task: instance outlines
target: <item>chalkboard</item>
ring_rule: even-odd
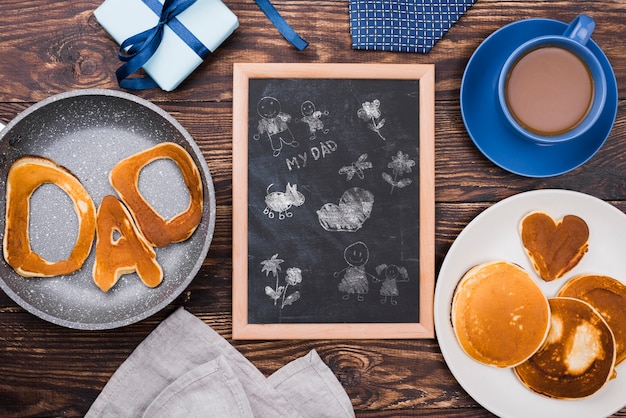
[[[434,67],[420,65],[319,64],[236,64],[234,84],[233,205],[233,338],[365,338],[432,337],[434,209],[433,135]]]

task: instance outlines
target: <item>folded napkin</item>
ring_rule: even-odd
[[[156,328],[135,350],[113,375],[87,413],[86,417],[277,417],[355,417],[352,405],[345,391],[330,369],[326,366],[315,351],[291,362],[267,378],[249,361],[222,337],[198,318],[180,307]]]
[[[350,16],[350,24],[353,49],[427,53],[435,44],[466,11],[474,4],[477,0],[350,0],[349,4]]]

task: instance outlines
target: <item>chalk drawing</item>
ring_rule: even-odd
[[[411,172],[416,163],[414,160],[409,159],[409,155],[405,154],[401,151],[398,151],[397,156],[392,156],[392,160],[387,167],[392,169],[393,177],[384,171],[382,174],[383,179],[392,186],[391,191],[392,194],[395,188],[403,188],[411,184],[413,180],[410,178],[402,178],[398,179],[398,177]]]
[[[328,111],[322,112],[316,109],[315,105],[311,101],[307,100],[301,104],[301,108],[302,118],[295,120],[298,122],[307,123],[309,128],[310,134],[309,140],[313,140],[316,139],[318,130],[325,134],[326,134],[330,131],[324,127],[324,123],[320,117],[329,115]]]
[[[262,97],[257,104],[257,111],[261,118],[258,123],[257,128],[257,133],[253,135],[254,140],[258,140],[264,135],[266,135],[272,149],[274,158],[279,156],[284,145],[288,145],[296,148],[299,144],[294,138],[288,124],[292,119],[291,115],[282,112],[280,103],[275,97]]]
[[[360,229],[371,214],[374,202],[374,195],[366,189],[355,187],[345,191],[341,197],[338,204],[330,203],[324,204],[317,212],[319,223],[326,231],[333,231],[354,232]]]
[[[280,279],[279,274],[281,270],[280,264],[281,264],[285,261],[278,258],[278,254],[274,254],[272,257],[261,262],[262,267],[261,272],[265,272],[267,278],[271,273],[275,280],[275,285],[273,288],[270,286],[265,286],[265,294],[273,300],[276,307],[280,299],[280,309],[293,304],[295,302],[300,299],[300,291],[296,290],[287,296],[290,286],[294,287],[298,285],[302,282],[302,273],[300,268],[295,267],[291,267],[286,270],[285,285],[280,285]]]
[[[357,160],[350,165],[342,167],[339,171],[339,175],[346,175],[346,180],[349,181],[356,175],[361,179],[364,179],[364,170],[372,168],[372,163],[367,161],[368,154],[362,154]]]
[[[393,265],[382,264],[377,266],[376,267],[376,272],[379,276],[384,273],[383,279],[377,278],[372,281],[377,283],[382,282],[380,290],[380,294],[382,297],[381,304],[385,304],[387,302],[387,298],[390,298],[390,305],[397,305],[397,300],[395,299],[399,294],[397,283],[400,282],[409,282],[408,270],[404,267]]]
[[[348,266],[340,271],[334,273],[334,277],[338,277],[343,274],[343,276],[338,286],[339,291],[345,293],[342,297],[343,300],[348,300],[351,294],[356,294],[358,301],[364,301],[364,295],[368,293],[369,289],[369,278],[376,278],[365,271],[365,267],[369,259],[369,250],[366,244],[361,241],[356,241],[344,249],[344,259]]]
[[[367,101],[362,103],[362,107],[358,109],[357,116],[363,121],[368,123],[368,128],[377,134],[382,140],[386,140],[384,136],[382,135],[380,130],[385,124],[385,120],[382,116],[380,109],[380,100],[376,99],[371,102]]]
[[[275,216],[274,212],[278,212],[278,217],[281,221],[287,217],[292,217],[293,215],[289,210],[294,206],[298,207],[303,205],[305,202],[305,198],[303,194],[297,190],[297,185],[287,184],[285,192],[269,192],[273,185],[273,183],[267,187],[266,191],[265,202],[266,206],[263,213],[267,215],[271,220]]]

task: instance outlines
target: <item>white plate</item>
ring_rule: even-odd
[[[450,320],[450,311],[453,292],[459,280],[468,269],[479,263],[495,260],[507,260],[521,265],[535,278],[548,297],[552,297],[569,278],[577,274],[592,273],[607,275],[626,282],[626,215],[612,205],[589,195],[565,190],[539,190],[519,194],[506,199],[490,207],[470,222],[453,243],[444,261],[438,277],[435,293],[434,309],[436,334],[444,357],[453,375],[470,396],[494,414],[508,418],[521,417],[550,417],[587,418],[608,416],[622,408],[626,403],[626,368],[623,364],[617,367],[617,377],[591,397],[577,400],[555,400],[536,394],[521,384],[511,369],[500,369],[484,365],[473,360],[463,352],[454,335]],[[590,230],[589,250],[578,265],[563,278],[547,283],[537,277],[523,249],[517,226],[524,215],[534,210],[541,210],[558,219],[568,214],[574,214],[586,220]]]

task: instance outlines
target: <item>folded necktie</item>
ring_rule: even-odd
[[[467,10],[474,4],[477,0],[350,0],[349,4],[352,45],[353,49],[427,53],[434,45]]]

